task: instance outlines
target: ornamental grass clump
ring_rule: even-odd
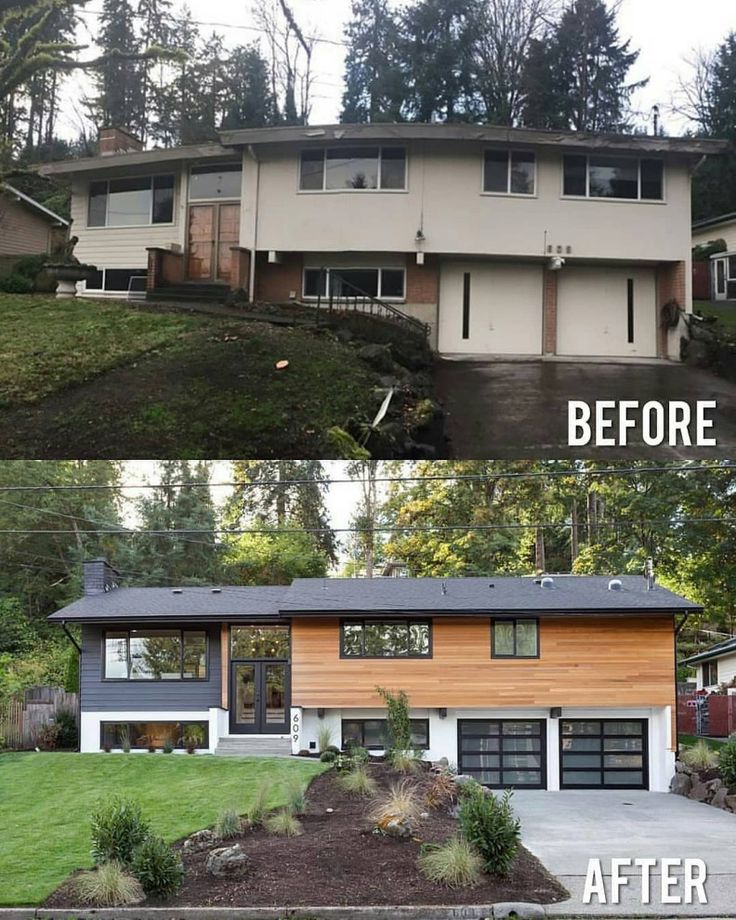
[[[483,860],[466,839],[461,836],[456,836],[439,845],[426,845],[418,858],[419,871],[430,881],[451,888],[472,887],[480,881],[483,869]]]
[[[489,874],[507,875],[517,854],[520,841],[520,822],[514,815],[511,805],[512,792],[507,789],[499,799],[494,794],[488,794],[484,788],[477,783],[467,783],[462,788],[458,819],[463,835],[482,858],[484,871]]]
[[[406,778],[398,783],[392,785],[390,789],[379,794],[369,813],[369,817],[379,829],[383,828],[389,821],[394,820],[409,824],[418,820],[422,810],[416,786]]]
[[[73,881],[72,886],[74,893],[81,903],[97,907],[120,907],[139,903],[144,900],[144,891],[139,881],[133,876],[118,862],[107,862],[92,870],[80,873]]]
[[[279,836],[290,837],[295,837],[303,834],[303,829],[301,824],[294,814],[287,809],[280,809],[265,820],[264,826],[268,833]]]
[[[219,814],[214,829],[217,836],[224,840],[230,839],[239,835],[242,831],[242,820],[236,810],[232,809],[226,809]]]
[[[453,775],[447,771],[443,771],[434,775],[431,783],[425,795],[425,801],[428,807],[432,809],[436,809],[445,807],[449,808],[457,801],[458,791],[458,787],[454,780]]]
[[[697,771],[711,769],[715,767],[719,764],[719,753],[708,745],[707,741],[703,739],[699,739],[694,745],[684,748],[681,753],[680,758],[688,767]]]
[[[332,747],[333,737],[333,729],[328,725],[323,725],[318,732],[318,749],[320,753],[323,753]]]
[[[286,796],[286,809],[293,814],[301,814],[305,811],[306,802],[304,785],[298,777],[292,776],[287,780],[285,788]]]
[[[397,771],[404,774],[415,774],[421,771],[423,763],[423,759],[421,751],[410,749],[405,750],[397,750],[392,752],[389,759],[392,767]]]
[[[339,774],[336,781],[340,789],[348,795],[361,796],[369,796],[374,794],[377,789],[377,784],[375,780],[368,772],[364,765],[359,765],[346,772]]]
[[[247,817],[253,827],[262,826],[269,812],[268,803],[271,794],[272,784],[269,780],[263,780],[256,788],[254,792],[253,799],[247,811]]]

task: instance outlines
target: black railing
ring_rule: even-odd
[[[407,332],[426,338],[429,334],[429,326],[418,319],[407,314],[396,307],[366,292],[342,278],[334,279],[340,288],[339,293],[333,290],[332,279],[323,268],[319,293],[316,300],[317,322],[323,313],[351,312],[387,320],[399,326]],[[327,294],[322,294],[325,278],[328,284]]]

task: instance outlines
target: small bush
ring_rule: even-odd
[[[92,842],[92,856],[95,863],[118,862],[126,866],[130,864],[134,851],[150,834],[149,824],[143,819],[140,806],[136,801],[114,796],[108,799],[99,801],[93,813],[91,830]]]
[[[36,743],[39,749],[43,751],[52,751],[57,748],[60,734],[60,728],[56,723],[50,722],[45,722],[38,731],[36,738]]]
[[[189,754],[193,754],[197,748],[202,746],[204,742],[204,732],[201,726],[197,724],[186,725],[184,730],[182,739],[186,749]]]
[[[377,784],[374,778],[370,776],[364,765],[359,765],[349,771],[341,773],[337,778],[337,783],[340,789],[349,795],[362,796],[369,796],[374,794],[377,789]]]
[[[239,835],[242,831],[242,821],[236,810],[232,809],[226,809],[220,813],[215,824],[215,833],[223,839],[229,839]]]
[[[293,814],[302,814],[305,809],[305,787],[298,777],[292,776],[286,781],[286,808]]]
[[[423,760],[421,751],[410,750],[393,751],[390,756],[390,762],[393,768],[399,772],[406,774],[418,773],[422,767]]]
[[[117,862],[107,862],[92,870],[81,873],[73,880],[73,888],[76,895],[82,903],[100,907],[114,907],[130,905],[141,902],[144,897],[144,891],[139,881],[131,875]]]
[[[174,744],[170,739],[166,739],[162,747],[163,753],[170,754],[174,752]]]
[[[264,780],[256,787],[253,798],[247,812],[247,816],[251,824],[255,827],[262,826],[269,812],[268,803],[272,787],[270,781]]]
[[[133,873],[140,883],[147,896],[163,900],[173,896],[181,887],[184,874],[184,868],[180,854],[174,850],[159,836],[150,836],[134,850],[131,868]]]
[[[386,718],[389,750],[394,751],[405,751],[411,749],[411,735],[409,699],[405,691],[401,690],[394,693],[384,688],[376,687],[376,691],[384,701],[387,707],[387,720]]]
[[[730,789],[736,788],[736,734],[732,734],[720,750],[719,755],[719,765],[723,780]]]
[[[680,758],[686,765],[697,771],[714,768],[719,762],[719,753],[711,747],[708,744],[704,739],[699,739],[693,746],[684,748],[681,753]]]
[[[456,836],[442,844],[425,848],[418,859],[418,866],[421,873],[430,881],[450,888],[471,887],[479,882],[483,868],[483,862],[480,856],[462,836]]]
[[[368,815],[376,825],[381,825],[391,818],[395,818],[401,821],[410,822],[417,820],[422,812],[416,786],[406,779],[392,786],[389,790],[380,794]]]
[[[77,747],[77,724],[76,715],[71,710],[65,709],[60,709],[56,711],[55,722],[59,730],[57,741],[57,747],[64,749],[73,749]]]
[[[328,750],[324,750],[320,755],[320,761],[324,763],[334,763],[338,755],[334,751]]]
[[[333,735],[333,729],[328,725],[324,725],[320,727],[318,734],[318,748],[320,753],[324,752],[332,745]]]
[[[517,854],[520,838],[520,821],[514,816],[511,801],[512,793],[507,789],[500,798],[486,793],[484,789],[477,784],[467,784],[463,791],[458,818],[464,836],[480,855],[483,861],[484,872],[506,876]]]
[[[0,278],[0,291],[7,293],[20,294],[30,294],[33,290],[33,281],[22,275],[15,273],[11,273],[10,275]]]
[[[327,752],[331,752],[336,754],[336,755],[341,753],[340,748],[333,744],[330,744],[326,749]]]
[[[425,800],[428,807],[432,809],[436,809],[444,807],[449,807],[456,802],[458,794],[458,787],[450,773],[444,771],[433,776],[432,782],[426,793]]]
[[[298,819],[292,813],[286,809],[282,809],[266,819],[264,825],[266,830],[270,833],[278,836],[293,837],[301,835],[303,831],[302,826]]]

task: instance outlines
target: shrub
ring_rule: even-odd
[[[174,752],[174,745],[171,739],[166,739],[162,747],[163,753],[170,754]]]
[[[57,749],[60,733],[60,727],[54,722],[46,722],[39,728],[36,738],[36,743],[39,749],[43,751],[51,751]]]
[[[444,771],[434,776],[432,782],[425,795],[425,800],[428,807],[434,809],[451,806],[457,800],[458,788],[452,776],[449,772]]]
[[[233,809],[226,809],[220,813],[215,825],[215,833],[223,839],[227,839],[232,838],[240,834],[242,830],[242,822],[238,813]]]
[[[320,761],[324,763],[334,763],[338,755],[334,751],[328,750],[324,750],[320,755]]]
[[[204,732],[201,726],[196,724],[186,725],[184,730],[182,739],[188,753],[193,754],[197,748],[203,744],[204,740]]]
[[[56,711],[55,722],[59,730],[57,741],[57,746],[63,749],[73,749],[77,747],[78,736],[77,733],[77,720],[74,712],[67,709],[60,709]]]
[[[464,836],[480,855],[483,861],[484,871],[490,874],[507,875],[518,850],[520,835],[520,821],[514,816],[511,801],[512,793],[507,789],[500,798],[487,794],[485,790],[477,784],[466,784],[461,799],[458,818]]]
[[[699,739],[694,745],[684,748],[681,753],[680,758],[686,765],[697,771],[714,768],[719,762],[719,755],[717,751],[710,747],[705,739]]]
[[[419,751],[408,749],[406,750],[394,750],[390,756],[390,763],[396,771],[406,774],[416,773],[420,771],[423,763],[422,753]]]
[[[256,787],[253,798],[246,815],[253,826],[262,826],[268,813],[268,801],[271,791],[271,784],[268,780],[264,780]]]
[[[118,862],[107,862],[93,870],[80,873],[74,880],[73,887],[75,893],[82,903],[102,907],[114,907],[134,904],[144,900],[144,891],[139,881],[131,875]]]
[[[79,693],[79,654],[73,646],[69,651],[64,676],[64,688],[67,692],[74,693]]]
[[[271,816],[267,818],[264,825],[266,830],[270,833],[278,836],[293,837],[301,835],[303,832],[302,826],[298,819],[292,813],[286,809],[281,809]]]
[[[286,807],[292,814],[300,814],[304,812],[305,806],[305,789],[303,783],[295,776],[291,776],[286,783]]]
[[[141,884],[146,895],[162,900],[173,896],[181,887],[184,874],[184,868],[180,854],[174,850],[159,836],[149,836],[134,851],[131,866],[132,872]]]
[[[366,796],[373,795],[377,789],[377,784],[374,778],[368,773],[364,765],[359,765],[349,771],[341,773],[337,778],[337,783],[340,789],[349,795],[362,796]]]
[[[320,727],[318,734],[318,748],[320,753],[324,752],[331,746],[333,738],[333,733],[332,728],[328,725],[324,725]]]
[[[131,749],[131,742],[129,730],[127,726],[122,726],[119,732],[120,742],[121,749],[126,753],[130,753]]]
[[[719,760],[720,770],[724,781],[729,788],[733,789],[736,785],[736,734],[732,734],[727,741],[721,748],[719,754]]]
[[[388,746],[391,751],[403,751],[411,749],[411,731],[409,713],[409,701],[406,692],[401,689],[395,693],[377,686],[376,690],[387,705],[387,721]]]
[[[464,837],[457,836],[439,845],[425,847],[418,859],[418,866],[421,873],[430,881],[451,888],[470,887],[478,883],[482,874],[483,862],[480,856],[472,847]]]
[[[11,273],[10,275],[0,278],[0,291],[7,293],[22,294],[27,294],[32,292],[34,287],[33,282],[28,278],[22,275],[15,273]]]
[[[375,824],[380,825],[392,817],[401,821],[410,822],[415,821],[421,813],[421,809],[416,786],[406,779],[391,786],[389,790],[379,795],[369,815]]]
[[[143,819],[139,802],[114,796],[106,800],[99,800],[93,813],[91,826],[92,846],[92,855],[96,864],[114,861],[129,866],[134,851],[150,834],[149,824]]]

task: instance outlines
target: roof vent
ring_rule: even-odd
[[[542,588],[553,588],[555,585],[554,580],[551,576],[546,576],[541,578],[540,583]]]
[[[489,583],[488,587],[491,589],[495,588],[495,584],[493,583]]]
[[[441,584],[441,592],[443,596],[448,594],[447,593],[447,586],[444,580]]]
[[[611,579],[608,583],[608,591],[621,591],[623,586],[621,579]]]
[[[179,588],[173,588],[172,591],[173,594],[181,594],[183,593],[183,589]]]
[[[222,593],[222,589],[218,587],[214,587],[216,588],[212,588],[211,591],[214,594],[218,594]]]

